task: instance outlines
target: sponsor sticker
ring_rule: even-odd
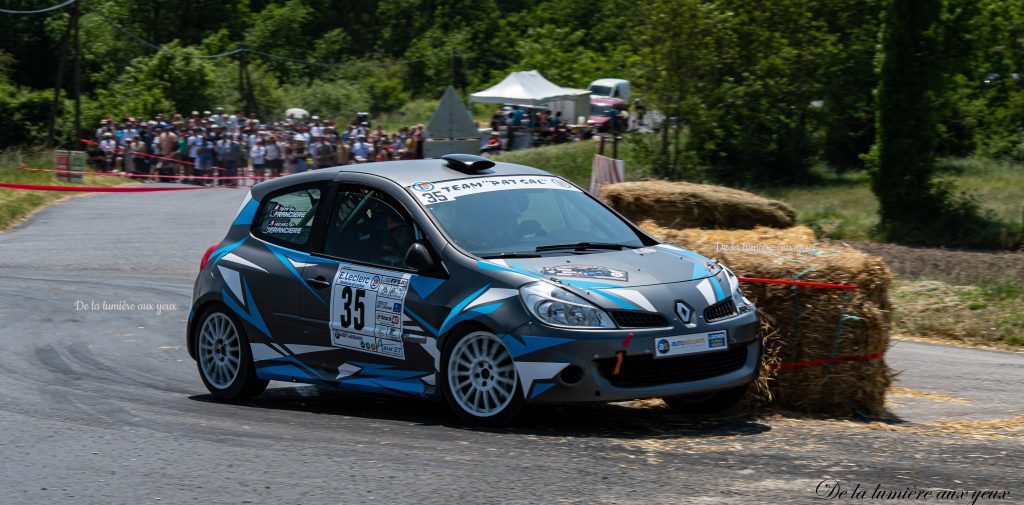
[[[433,183],[429,182],[418,182],[409,186],[419,198],[424,205],[448,202],[464,196],[481,193],[514,189],[543,188],[572,191],[580,191],[578,188],[557,177],[549,176],[495,176]]]
[[[618,281],[628,281],[628,273],[623,271],[600,266],[574,265],[561,265],[550,267],[544,267],[541,272],[543,276],[583,278],[587,278]]]
[[[704,352],[711,351],[724,350],[728,348],[727,339],[727,332],[723,330],[710,332],[654,338],[655,358],[660,358]]]
[[[341,264],[338,268],[332,287],[331,300],[331,319],[329,323],[332,339],[332,345],[404,360],[404,347],[402,341],[402,314],[411,274],[398,274],[389,271]]]

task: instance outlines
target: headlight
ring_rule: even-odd
[[[605,312],[578,296],[566,290],[547,283],[540,282],[527,285],[519,289],[521,296],[528,310],[538,319],[548,324],[559,326],[586,328],[612,328],[616,327]]]
[[[723,266],[723,268],[729,281],[730,285],[736,285],[731,294],[737,308],[740,308],[748,306],[752,304],[743,294],[739,286],[739,281],[736,275],[729,269]]]

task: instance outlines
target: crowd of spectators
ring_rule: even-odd
[[[391,133],[371,127],[368,115],[360,113],[351,121],[341,125],[315,115],[264,122],[254,114],[226,113],[222,107],[212,111],[193,111],[188,116],[173,114],[168,116],[108,118],[101,120],[89,149],[89,160],[99,171],[123,173],[155,181],[234,185],[251,178],[266,178],[345,164],[423,158],[424,125],[403,127]],[[513,148],[515,135],[526,135],[529,139],[523,147],[585,139],[591,136],[591,129],[567,124],[559,112],[506,106],[498,108],[491,122],[492,132],[480,148],[481,153],[490,153]]]
[[[118,120],[108,118],[101,121],[89,150],[90,163],[103,172],[121,172],[169,182],[176,181],[198,184],[237,184],[239,179],[253,177],[272,177],[319,168],[355,163],[423,158],[424,125],[401,128],[389,134],[380,128],[371,129],[368,116],[359,113],[352,122],[342,125],[316,116],[263,122],[255,114],[227,113],[220,107],[213,111],[193,112],[187,116],[174,114],[168,117],[158,114],[152,118],[123,117]]]

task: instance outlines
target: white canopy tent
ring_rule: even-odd
[[[559,100],[576,99],[580,96],[579,90],[558,86],[544,78],[537,70],[532,70],[511,73],[499,83],[492,87],[469,95],[469,101],[475,102],[524,105],[533,106],[544,104]]]

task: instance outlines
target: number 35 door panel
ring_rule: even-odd
[[[305,329],[322,346],[330,346],[330,352],[320,352],[304,357],[308,365],[329,372],[335,372],[347,362],[359,362],[387,364],[399,369],[433,371],[433,359],[430,352],[417,342],[404,342],[403,335],[411,331],[419,333],[417,324],[404,315],[407,303],[418,314],[430,314],[434,312],[410,289],[411,273],[390,270],[354,264],[332,263],[305,266],[303,277],[330,282],[329,288],[324,282],[317,291],[320,301],[308,290],[303,297],[303,306]]]

